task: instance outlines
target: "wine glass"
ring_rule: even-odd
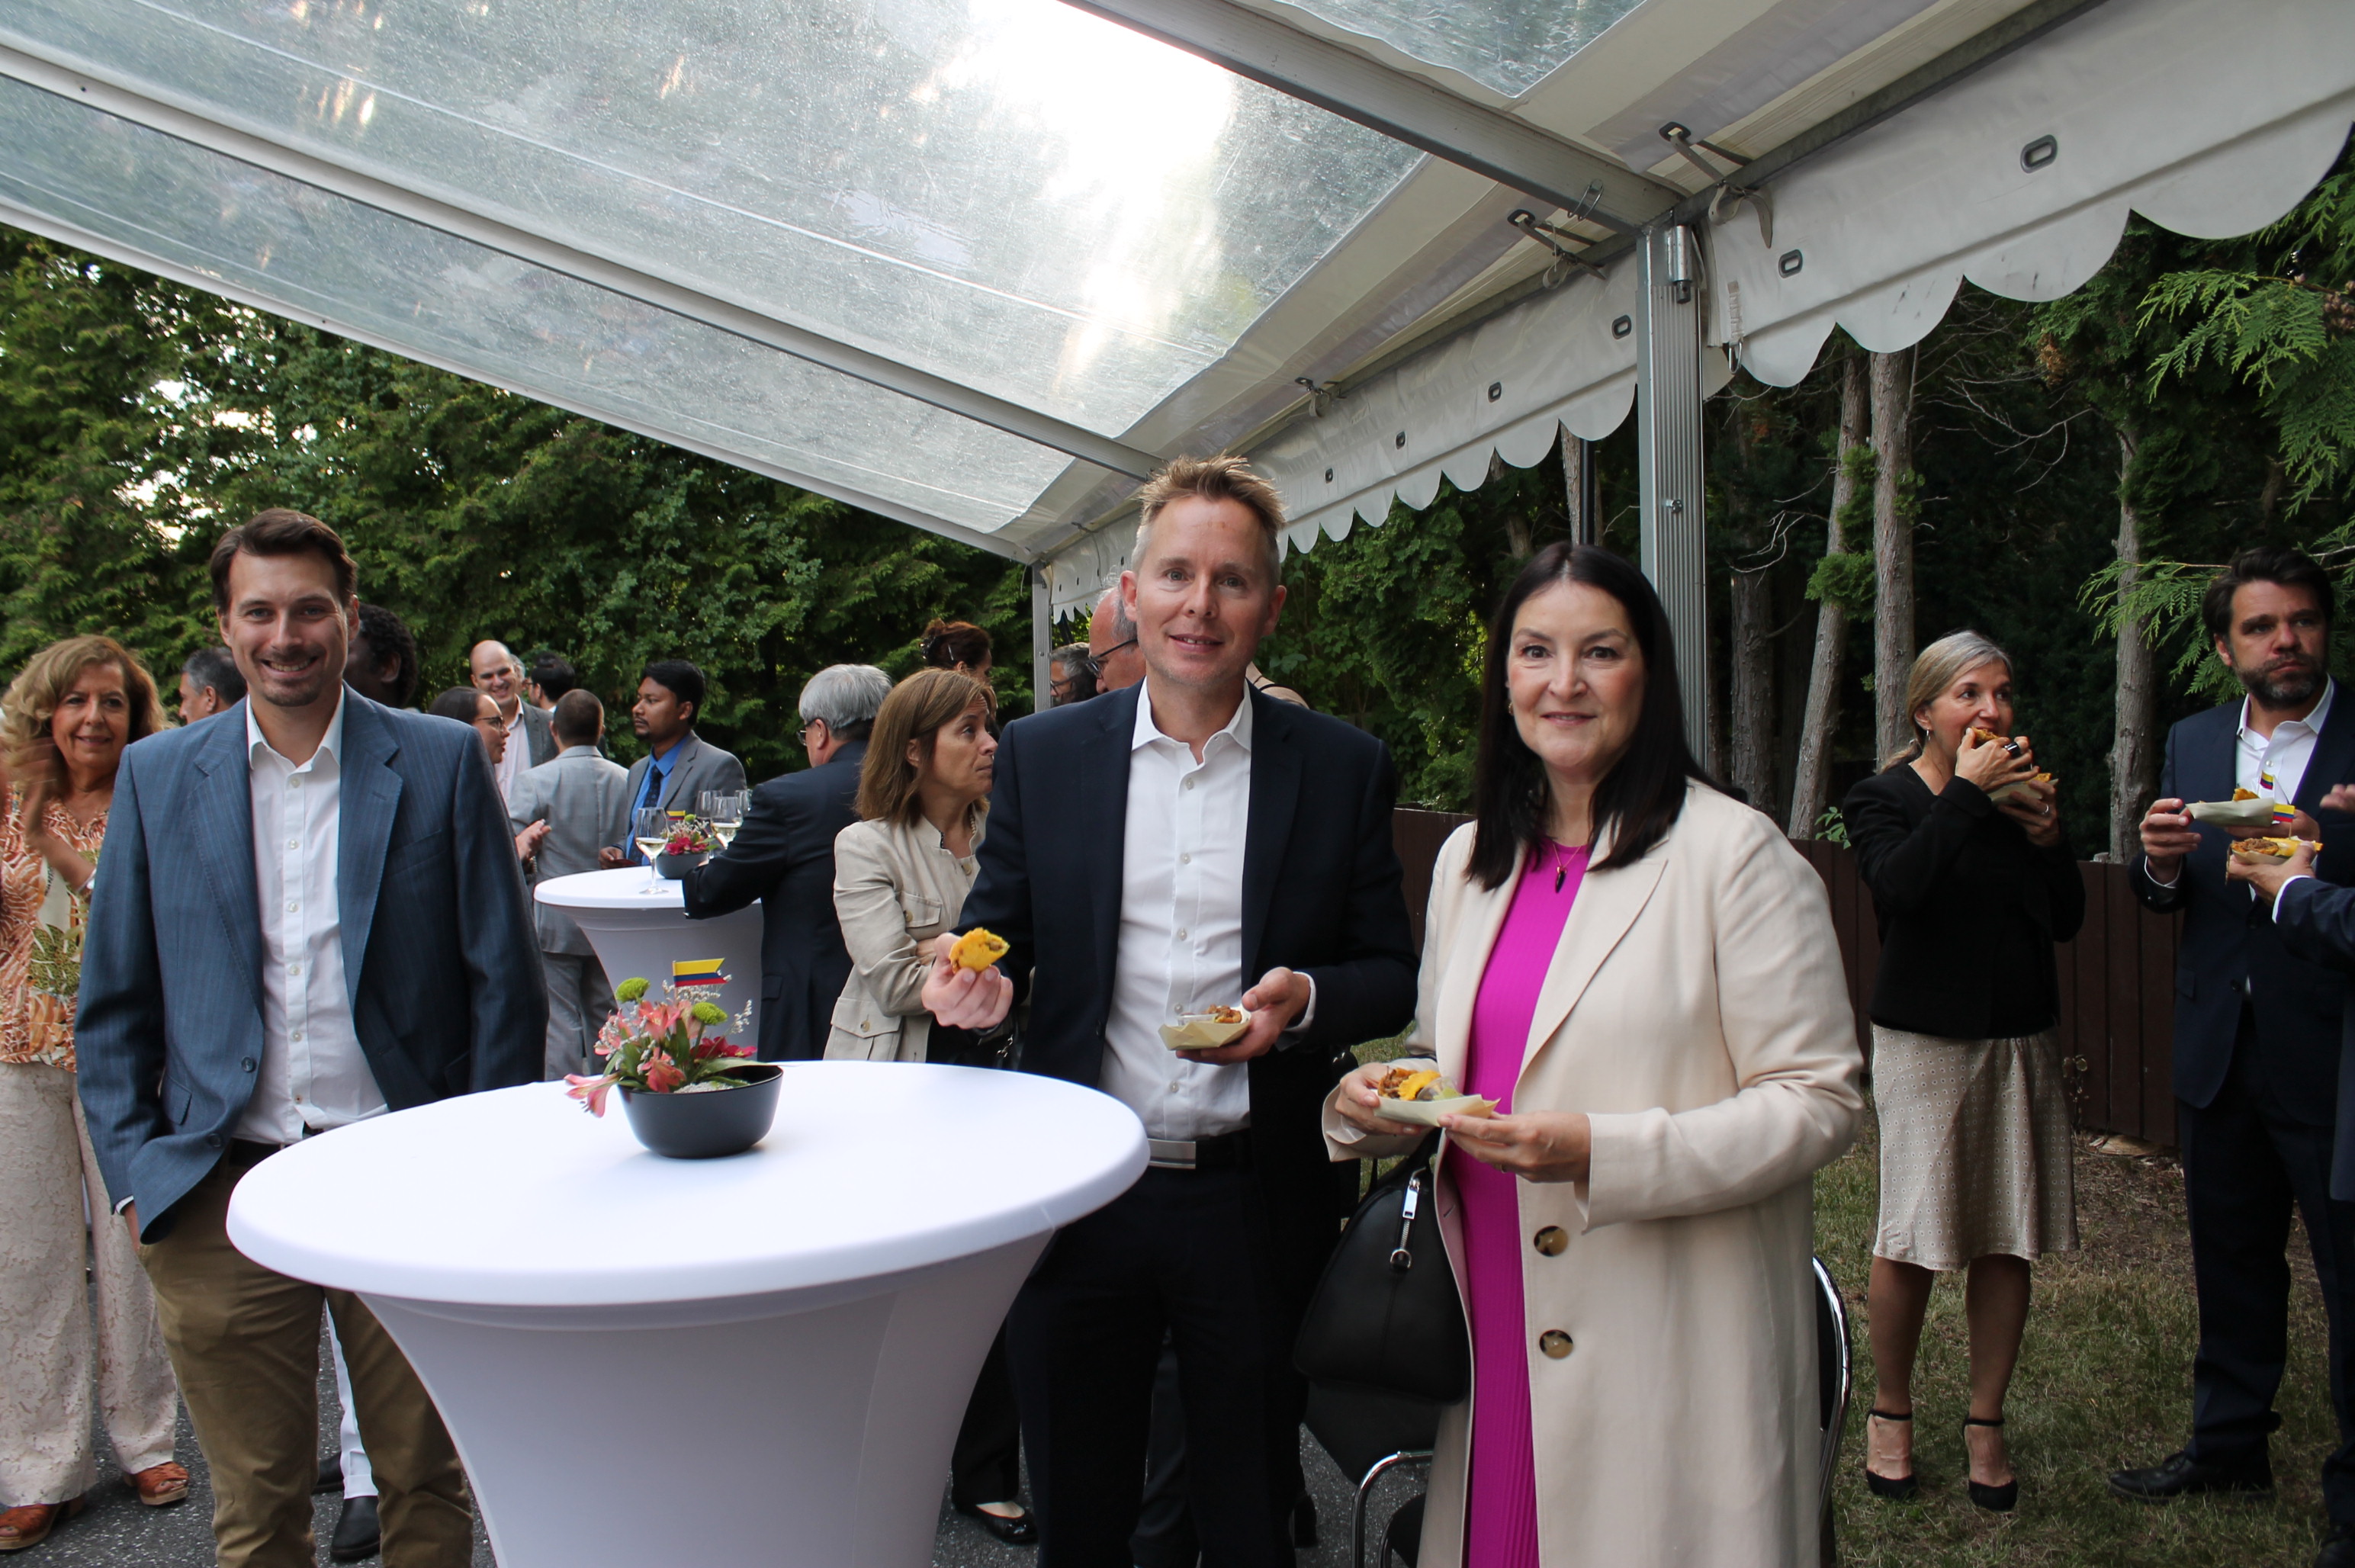
[[[649,893],[656,890],[661,880],[654,866],[655,859],[670,836],[668,814],[658,805],[636,809],[633,815],[633,838],[641,854],[645,858],[648,874],[644,891]]]
[[[724,848],[731,844],[749,808],[749,790],[707,792],[704,797],[704,816]]]

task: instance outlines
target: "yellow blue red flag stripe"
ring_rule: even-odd
[[[727,983],[728,977],[723,971],[724,959],[714,958],[706,960],[682,960],[674,962],[672,967],[672,984],[678,987],[719,985]]]

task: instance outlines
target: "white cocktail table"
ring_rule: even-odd
[[[727,1159],[676,1162],[645,1153],[630,1135],[617,1094],[600,1121],[550,1083],[468,1095],[360,1123],[293,1147],[257,1166],[236,1189],[228,1222],[232,1243],[266,1268],[362,1296],[410,1358],[454,1435],[502,1567],[924,1568],[952,1447],[974,1381],[1013,1296],[1055,1230],[1112,1201],[1145,1169],[1146,1136],[1133,1112],[1096,1091],[1028,1074],[921,1064],[788,1062],[776,1125],[756,1150]]]
[[[728,1032],[739,1043],[759,1043],[763,917],[760,901],[727,915],[691,921],[685,914],[681,885],[676,880],[656,878],[649,887],[649,869],[637,867],[574,874],[545,880],[533,889],[537,900],[570,913],[589,938],[611,983],[616,986],[634,976],[647,979],[658,997],[676,964],[720,960],[726,983],[701,988],[697,994],[721,1006],[732,1020],[748,1006],[752,1009],[745,1030]],[[602,1018],[591,1020],[592,1030],[604,1023]]]

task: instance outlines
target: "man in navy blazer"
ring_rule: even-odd
[[[377,1480],[387,1562],[461,1568],[471,1562],[471,1511],[460,1461],[433,1405],[396,1346],[357,1297],[272,1274],[237,1252],[225,1234],[229,1197],[240,1176],[282,1147],[371,1115],[538,1079],[547,1007],[531,922],[506,821],[480,745],[468,726],[382,707],[346,688],[341,677],[357,615],[354,566],[332,529],[302,513],[272,508],[224,536],[211,560],[219,628],[250,687],[247,702],[125,752],[87,925],[77,1024],[80,1092],[99,1164],[143,1247],[173,1364],[213,1478],[218,1560],[226,1566],[311,1564],[318,1325],[323,1300],[335,1320]]]
[[[835,837],[858,819],[856,803],[866,745],[877,712],[892,686],[888,675],[871,666],[837,665],[823,669],[805,685],[798,705],[812,767],[768,781],[752,792],[749,809],[731,845],[681,879],[685,912],[691,920],[724,914],[761,900],[763,927],[760,1060],[808,1061],[823,1057],[833,1008],[852,969],[833,902]]]
[[[1030,999],[1019,1065],[1115,1094],[1144,1121],[1154,1161],[1135,1188],[1061,1232],[1018,1296],[1007,1328],[1046,1568],[1125,1568],[1145,1474],[1150,1391],[1166,1329],[1179,1360],[1191,1506],[1208,1568],[1290,1568],[1303,1390],[1290,1362],[1302,1313],[1354,1193],[1354,1171],[1326,1160],[1319,1111],[1357,1042],[1399,1033],[1414,1012],[1415,963],[1391,825],[1396,778],[1381,742],[1346,724],[1247,689],[1245,673],[1278,613],[1275,493],[1237,459],[1178,460],[1140,494],[1144,520],[1122,591],[1147,668],[1144,685],[1010,724],[1001,743],[979,874],[963,920],[1006,938],[1011,950],[986,976],[937,962],[924,1000],[943,1024],[995,1029],[1024,985]],[[1187,1011],[1237,1004],[1252,1014],[1247,1032],[1226,1048],[1179,1054],[1157,1032]]]
[[[2305,1217],[2330,1327],[2332,1393],[2341,1444],[2324,1462],[2323,1489],[2333,1529],[2320,1562],[2327,1568],[2355,1568],[2355,1206],[2329,1196],[2346,981],[2284,935],[2274,903],[2227,872],[2228,834],[2188,816],[2186,801],[2228,801],[2239,786],[2293,809],[2298,837],[2355,839],[2355,821],[2325,805],[2325,794],[2355,773],[2355,709],[2339,704],[2326,668],[2333,603],[2329,580],[2313,561],[2293,550],[2243,550],[2207,589],[2201,611],[2218,656],[2236,674],[2246,698],[2178,722],[2169,736],[2160,797],[2145,816],[2133,885],[2148,908],[2184,913],[2178,959],[2174,1080],[2200,1322],[2190,1444],[2157,1466],[2115,1474],[2113,1491],[2155,1502],[2190,1493],[2270,1489],[2267,1435],[2280,1424],[2272,1404],[2283,1373],[2290,1276],[2285,1254],[2293,1209]],[[2324,856],[2325,874],[2343,881],[2355,858]]]

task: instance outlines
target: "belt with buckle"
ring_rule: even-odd
[[[1243,1168],[1250,1165],[1250,1130],[1244,1129],[1203,1139],[1188,1140],[1148,1138],[1150,1168],[1174,1169]]]

